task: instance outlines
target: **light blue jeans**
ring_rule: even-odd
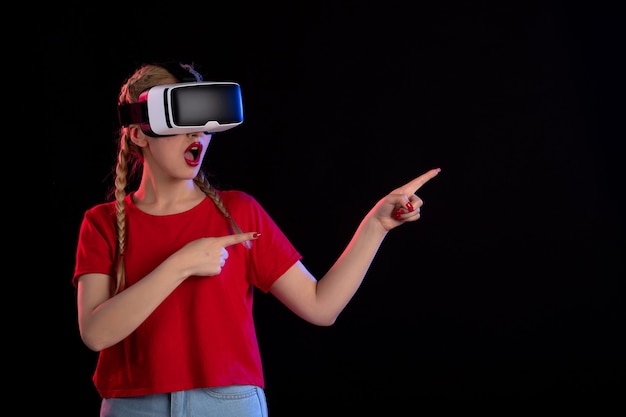
[[[268,417],[268,412],[265,394],[262,388],[250,385],[235,385],[231,386],[196,389],[163,394],[150,395],[135,397],[113,398],[103,399],[101,404],[100,417]]]

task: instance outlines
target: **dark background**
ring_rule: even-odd
[[[115,160],[116,100],[120,84],[141,63],[174,59],[194,63],[207,80],[233,80],[243,87],[245,123],[215,136],[204,163],[225,188],[240,188],[258,198],[304,256],[304,263],[320,278],[338,257],[363,216],[380,197],[432,167],[443,171],[417,193],[425,200],[421,220],[390,232],[361,288],[333,327],[323,328],[307,324],[266,294],[255,297],[258,331],[266,373],[268,401],[272,417],[348,412],[352,415],[390,406],[411,411],[458,401],[506,401],[509,406],[537,400],[555,400],[563,404],[586,399],[606,403],[623,399],[624,377],[623,308],[624,246],[623,125],[623,14],[599,1],[589,4],[566,2],[316,2],[203,3],[186,5],[68,8],[41,36],[45,46],[48,117],[63,129],[57,140],[43,144],[46,196],[53,206],[46,237],[54,259],[53,275],[43,284],[47,300],[44,327],[55,329],[55,353],[45,353],[47,382],[66,415],[96,416],[100,402],[90,379],[98,356],[83,345],[78,336],[72,275],[77,234],[84,210],[106,199]]]

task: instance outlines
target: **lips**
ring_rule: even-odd
[[[203,145],[199,142],[195,142],[187,147],[185,151],[184,156],[186,163],[191,166],[196,166],[200,164],[201,160],[200,158],[202,154]]]

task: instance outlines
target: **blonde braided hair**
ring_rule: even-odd
[[[126,206],[125,202],[126,192],[130,178],[138,174],[142,169],[143,156],[139,147],[131,141],[128,127],[121,127],[119,132],[118,155],[115,171],[114,189],[112,191],[115,200],[116,216],[117,240],[119,257],[115,284],[112,288],[112,293],[116,294],[126,286],[126,279],[124,258],[126,245]],[[163,84],[173,77],[177,78],[165,68],[156,64],[146,64],[137,69],[127,80],[121,88],[118,100],[119,104],[126,103],[135,103],[142,92],[153,86]],[[229,213],[224,204],[217,189],[210,183],[205,173],[201,170],[193,181],[213,202],[218,209],[230,223],[234,233],[241,233],[241,230]],[[180,65],[200,82],[201,77],[190,64]]]

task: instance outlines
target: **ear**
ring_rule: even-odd
[[[144,147],[148,144],[146,136],[138,125],[132,125],[128,127],[129,131],[129,135],[132,142],[139,147]]]

